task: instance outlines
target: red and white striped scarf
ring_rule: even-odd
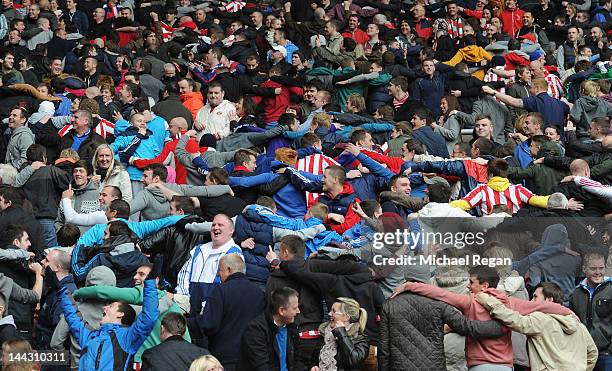
[[[329,157],[322,154],[316,154],[316,153],[298,160],[295,167],[298,171],[303,171],[311,173],[315,175],[323,175],[325,168],[326,168],[332,165],[339,165],[335,160]],[[319,196],[319,193],[314,193],[306,192],[307,207],[309,207],[316,203]]]
[[[162,32],[162,38],[164,42],[168,42],[172,39],[172,35],[175,30],[175,28],[170,26],[164,22],[160,21],[160,24]]]
[[[393,105],[394,109],[397,109],[402,106],[409,97],[409,94],[407,93],[406,92],[405,96],[399,99],[393,99]]]
[[[463,21],[461,17],[459,17],[455,20],[449,19],[446,20],[447,24],[447,30],[451,38],[455,38],[459,37],[459,38],[463,36]]]
[[[246,2],[240,1],[231,1],[225,5],[226,10],[231,13],[234,13],[239,11],[246,6]]]
[[[485,75],[483,82],[490,82],[503,81],[507,83],[510,80],[502,77],[490,71]],[[499,89],[495,89],[500,93],[505,94],[505,88],[503,87]],[[498,70],[502,70],[505,68],[502,66],[498,66],[494,68]],[[500,100],[496,98],[498,102],[502,103]]]
[[[99,124],[94,128],[94,132],[105,138],[109,135],[114,135],[114,130],[115,124],[107,120],[101,118]],[[65,136],[74,126],[71,124],[67,124],[57,132],[60,137]]]

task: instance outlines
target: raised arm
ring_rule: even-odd
[[[155,279],[147,279],[144,283],[142,311],[133,324],[129,328],[127,338],[130,344],[131,351],[136,352],[144,342],[153,329],[157,319],[159,317],[158,300]]]

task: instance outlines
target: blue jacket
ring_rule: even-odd
[[[446,144],[446,140],[438,133],[434,132],[430,126],[425,126],[413,131],[413,137],[418,140],[426,146],[427,152],[431,155],[447,158],[449,157],[448,150]]]
[[[306,214],[307,210],[306,206],[305,193],[289,183],[280,189],[277,193],[272,196],[277,205],[279,215],[280,215],[290,218],[301,218]],[[267,183],[268,183],[282,175],[274,173],[265,173],[254,176],[246,177],[230,177],[229,182],[230,186],[252,187]]]
[[[324,223],[319,218],[311,217],[305,221],[301,219],[291,219],[274,214],[270,209],[259,205],[249,205],[244,212],[244,216],[253,223],[258,223],[269,227],[269,231],[271,236],[273,227],[292,230],[296,231]],[[343,237],[333,231],[326,230],[320,233],[311,240],[305,241],[306,247],[305,254],[305,258],[322,247],[333,241],[342,242]],[[267,254],[267,246],[266,251]]]
[[[97,224],[92,227],[83,234],[79,239],[72,252],[72,271],[75,279],[78,281],[84,280],[88,271],[91,261],[87,262],[85,250],[96,244],[102,243],[104,234],[107,224]],[[158,231],[163,228],[173,225],[185,216],[172,216],[155,220],[139,222],[130,221],[120,218],[116,219],[125,222],[132,231],[141,239]]]
[[[147,123],[147,128],[154,134],[141,141],[133,156],[139,158],[148,159],[153,158],[160,154],[164,146],[168,134],[166,128],[166,121],[159,116],[153,115],[153,119]],[[119,119],[115,125],[115,141],[110,145],[116,156],[116,160],[119,160],[117,153],[128,146],[135,137],[134,135],[122,136],[121,134],[127,130],[132,125],[123,119]],[[128,165],[127,170],[131,180],[141,181],[143,171],[132,165]]]
[[[273,237],[273,228],[270,224],[255,222],[250,220],[243,215],[238,215],[235,224],[235,228],[233,237],[235,242],[239,244],[243,241],[249,238],[253,238],[255,242],[255,249],[242,249],[246,267],[246,275],[249,280],[260,283],[265,284],[270,274],[270,265],[266,257],[270,246],[274,246]]]
[[[377,199],[377,194],[387,189],[389,180],[395,175],[389,170],[381,165],[376,161],[372,159],[364,153],[360,153],[357,158],[363,166],[369,169],[371,173],[362,174],[362,176],[357,178],[348,180],[353,188],[355,193],[360,200],[373,200]],[[351,154],[350,158],[354,158]]]
[[[528,141],[524,141],[517,146],[516,147],[514,151],[514,156],[518,161],[521,167],[522,168],[526,168],[533,160],[533,159],[530,153]]]
[[[432,78],[426,78],[422,77],[417,79],[414,83],[412,91],[412,99],[419,101],[435,115],[436,119],[440,114],[440,101],[445,92],[446,76],[436,72]]]
[[[159,315],[157,293],[155,280],[146,280],[144,284],[142,312],[131,326],[127,327],[117,324],[105,323],[97,330],[92,330],[80,317],[72,301],[66,293],[66,286],[59,290],[59,294],[64,315],[72,334],[83,350],[81,356],[79,366],[79,371],[102,370],[114,371],[119,370],[130,370],[133,356],[142,345],[151,332]]]

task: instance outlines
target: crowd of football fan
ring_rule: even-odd
[[[3,0],[0,9],[0,243],[0,340],[3,370],[242,370],[246,371],[425,370],[509,371],[514,370],[612,370],[612,128],[612,0],[320,0],[314,1],[220,0]]]

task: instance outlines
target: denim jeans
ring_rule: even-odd
[[[598,358],[594,371],[608,371],[612,370],[612,356],[610,355],[602,355],[598,357]]]
[[[38,219],[38,221],[41,226],[46,244],[48,248],[57,247],[57,238],[54,224],[56,220],[52,219]]]

